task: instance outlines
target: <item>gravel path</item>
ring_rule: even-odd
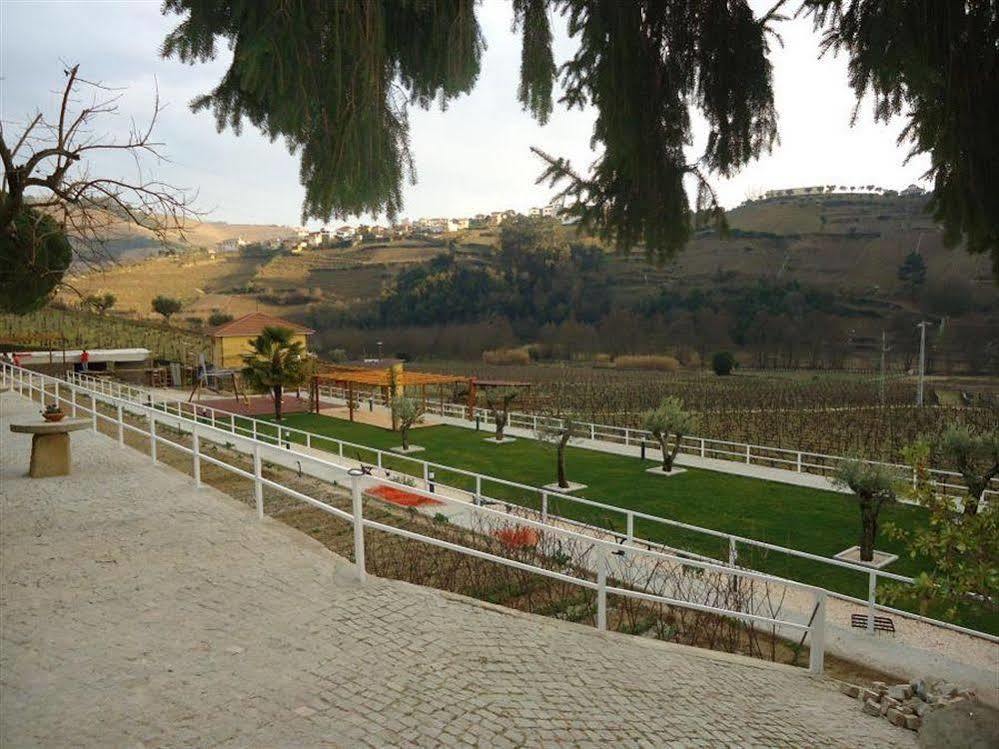
[[[36,406],[8,392],[0,396],[0,508],[2,512],[2,622],[0,742],[3,746],[223,746],[227,747],[612,745],[619,746],[914,746],[913,734],[863,714],[827,680],[813,678],[800,670],[630,637],[509,611],[429,589],[377,578],[359,586],[348,563],[305,536],[273,520],[257,521],[249,508],[210,488],[195,490],[188,478],[102,436],[83,431],[73,436],[76,470],[71,477],[37,480],[24,478],[29,440],[8,431],[9,420],[34,417]]]

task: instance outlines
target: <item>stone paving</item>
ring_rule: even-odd
[[[75,471],[69,478],[25,479],[29,440],[8,431],[8,421],[34,415],[36,406],[10,393],[0,395],[0,540],[1,544],[0,746],[97,747],[610,746],[914,746],[914,735],[862,713],[827,680],[813,678],[800,670],[630,637],[514,612],[429,589],[376,578],[357,584],[351,565],[302,534],[270,519],[258,522],[251,509],[210,488],[195,490],[189,478],[90,431],[73,435]]]

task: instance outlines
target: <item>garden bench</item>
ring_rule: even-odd
[[[894,636],[896,630],[892,619],[888,617],[874,616],[873,619],[874,623],[873,627],[875,631],[891,632]],[[868,614],[851,614],[851,626],[855,628],[866,629],[868,625]]]

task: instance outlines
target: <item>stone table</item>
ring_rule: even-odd
[[[24,423],[11,423],[10,428],[11,432],[32,434],[32,444],[30,461],[29,476],[35,478],[68,475],[71,471],[70,432],[90,428],[91,422],[87,419],[64,419],[56,422],[40,421]]]

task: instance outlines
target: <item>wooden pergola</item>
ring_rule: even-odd
[[[315,412],[319,413],[319,387],[324,384],[344,388],[347,392],[348,412],[350,420],[354,422],[355,394],[358,387],[380,390],[386,403],[394,396],[410,388],[419,388],[425,405],[428,398],[427,390],[429,386],[436,386],[443,413],[444,396],[444,387],[448,385],[463,384],[468,385],[468,400],[469,418],[473,418],[476,401],[476,379],[468,377],[420,372],[410,372],[388,368],[363,368],[344,365],[325,365],[325,371],[313,376],[310,385],[310,402]]]

